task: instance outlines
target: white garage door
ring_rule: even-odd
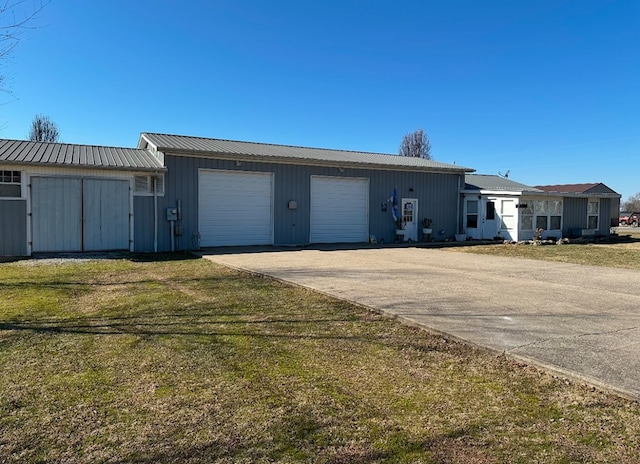
[[[310,243],[350,243],[367,242],[369,233],[369,180],[360,178],[350,178],[311,176],[311,182]]]
[[[199,227],[202,246],[228,246],[273,244],[273,210],[272,205],[273,173],[266,173],[201,170],[199,176]]]

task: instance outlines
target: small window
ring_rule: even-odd
[[[539,229],[548,230],[548,220],[547,216],[537,216],[536,219],[536,229]]]
[[[135,176],[134,181],[134,195],[139,196],[150,196],[154,194],[154,192],[161,196],[165,195],[164,194],[164,176],[160,175],[156,176],[151,175],[143,176]]]
[[[414,221],[413,203],[409,202],[408,202],[404,204],[403,219],[404,223],[413,223]]]
[[[489,220],[494,220],[495,218],[495,203],[490,201],[486,203],[486,219]]]
[[[561,228],[561,216],[551,216],[550,219],[550,230],[560,230]]]
[[[587,209],[588,215],[588,229],[598,229],[599,219],[599,200],[594,200],[592,201],[588,201],[588,205]]]
[[[20,198],[22,194],[21,193],[21,171],[6,171],[2,170],[4,171],[0,171],[0,197],[13,198]]]
[[[478,228],[478,200],[470,200],[466,203],[467,207],[466,226],[468,228]]]

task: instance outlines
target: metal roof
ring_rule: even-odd
[[[149,150],[85,145],[0,139],[0,164],[21,164],[29,165],[33,164],[66,167],[100,168],[105,169],[157,171],[165,169],[161,161]]]
[[[145,148],[148,143],[159,151],[166,153],[215,157],[226,156],[232,159],[257,159],[274,162],[331,165],[356,165],[360,167],[394,168],[404,170],[472,172],[471,168],[429,160],[386,154],[283,145],[228,140],[187,136],[150,133],[141,133],[139,148]]]
[[[516,182],[500,176],[495,175],[465,174],[465,190],[488,190],[499,191],[530,192],[543,192],[540,189]]]

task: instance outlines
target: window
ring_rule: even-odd
[[[408,202],[404,204],[403,219],[404,224],[408,223],[412,223],[414,222],[414,218],[413,203],[409,202]]]
[[[467,205],[466,228],[478,228],[478,200],[467,200]]]
[[[536,216],[536,229],[548,230],[548,218],[545,214],[545,216]]]
[[[143,175],[141,176],[135,176],[134,181],[134,195],[139,196],[150,196],[154,194],[154,188],[157,195],[164,196],[164,175],[153,176],[155,175]]]
[[[561,230],[562,206],[562,200],[549,200],[549,214],[550,226],[549,230]]]
[[[495,203],[489,200],[486,204],[486,219],[489,220],[494,220],[495,218]]]
[[[2,170],[4,171],[0,171],[0,197],[21,198],[21,171],[6,171]]]
[[[599,219],[599,200],[589,200],[587,209],[588,217],[588,229],[598,229]]]
[[[562,219],[563,203],[561,199],[551,199],[549,200],[528,200],[525,204],[523,201],[520,207],[521,221],[521,230],[527,230],[541,229],[547,231],[560,231],[562,228]]]

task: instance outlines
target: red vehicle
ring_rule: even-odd
[[[619,218],[619,224],[622,225],[633,225],[637,226],[639,222],[640,218],[640,212],[621,212]]]

